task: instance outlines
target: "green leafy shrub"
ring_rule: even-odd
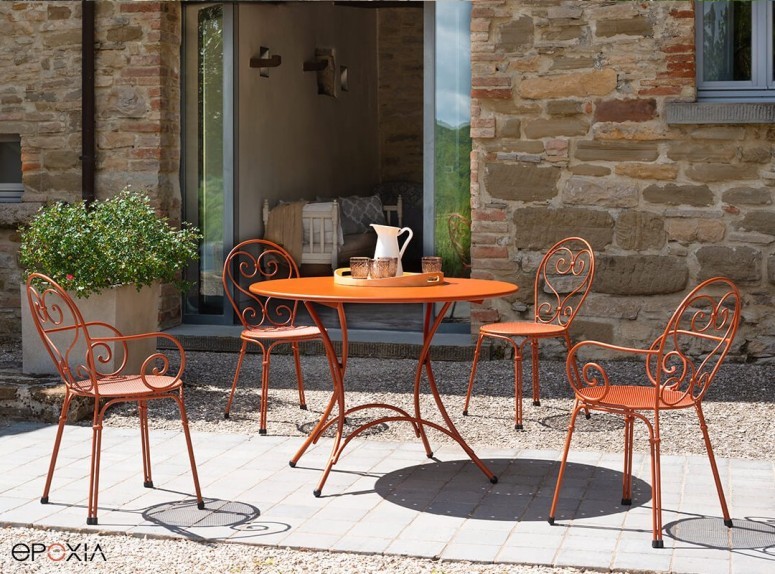
[[[156,281],[172,283],[183,291],[186,287],[179,274],[190,262],[198,257],[198,246],[201,236],[197,228],[184,224],[181,229],[172,228],[167,219],[156,214],[147,195],[126,189],[110,199],[96,201],[87,206],[84,202],[69,204],[59,202],[42,207],[27,226],[21,228],[20,262],[27,272],[39,272],[49,276],[77,297],[84,297],[110,287],[121,285],[134,285],[139,289]]]

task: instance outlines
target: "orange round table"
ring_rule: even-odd
[[[400,421],[410,422],[423,443],[428,457],[433,455],[424,427],[433,428],[453,438],[492,482],[497,482],[497,478],[482,462],[461,436],[445,409],[436,385],[429,354],[432,339],[452,303],[458,301],[479,302],[489,298],[505,296],[517,292],[517,286],[506,282],[480,279],[446,278],[441,283],[418,287],[391,287],[353,286],[336,283],[333,277],[304,277],[257,282],[250,286],[250,291],[260,296],[303,301],[311,317],[322,333],[325,350],[331,365],[333,384],[332,396],[320,419],[298,451],[290,461],[291,467],[295,465],[310,445],[316,443],[326,429],[336,424],[336,431],[331,455],[314,494],[319,497],[331,469],[349,441],[365,430],[381,423]],[[414,379],[414,414],[393,405],[374,403],[347,408],[345,404],[344,379],[347,361],[348,345],[346,318],[344,308],[344,303],[425,304],[423,331],[423,342]],[[337,356],[335,349],[315,308],[315,303],[336,308],[342,334],[341,357]],[[431,392],[446,427],[423,418],[420,412],[420,390],[423,368],[425,368]],[[356,412],[373,408],[386,409],[395,413],[367,422],[344,436],[345,417]],[[433,312],[435,303],[442,304],[435,317]],[[337,405],[337,415],[331,415]]]

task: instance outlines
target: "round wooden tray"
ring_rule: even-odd
[[[334,273],[334,282],[342,285],[372,287],[417,287],[438,285],[443,283],[444,277],[443,272],[419,273],[410,273],[406,272],[401,276],[378,279],[358,279],[350,277],[350,267],[336,269]]]

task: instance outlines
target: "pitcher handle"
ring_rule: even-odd
[[[413,236],[412,230],[408,227],[403,227],[405,228],[401,228],[397,235],[397,237],[404,233],[404,231],[408,231],[408,235],[401,247],[399,253],[399,261],[402,257],[404,252]]]

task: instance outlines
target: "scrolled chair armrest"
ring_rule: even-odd
[[[139,373],[125,373],[139,376],[145,386],[151,391],[163,391],[175,387],[181,379],[185,368],[186,360],[185,350],[177,338],[168,334],[160,332],[151,332],[131,335],[120,335],[97,337],[92,337],[92,353],[95,348],[109,349],[108,344],[115,343],[124,345],[125,351],[124,360],[121,365],[113,375],[121,374],[126,364],[127,355],[126,351],[128,342],[151,338],[164,339],[172,343],[179,354],[180,362],[178,369],[174,373],[170,373],[170,357],[164,352],[156,350],[143,360]],[[173,378],[168,384],[162,386],[152,383],[149,377],[156,377],[163,376]],[[99,323],[100,327],[106,326]],[[119,333],[113,327],[114,332]]]
[[[607,395],[611,386],[611,378],[603,365],[596,361],[588,361],[581,364],[578,357],[579,351],[586,348],[594,348],[628,354],[639,355],[647,357],[656,353],[654,349],[641,349],[619,346],[592,340],[580,342],[573,346],[569,352],[566,361],[566,370],[568,379],[577,397],[589,403],[596,403],[602,401]],[[590,392],[594,388],[594,393]]]

